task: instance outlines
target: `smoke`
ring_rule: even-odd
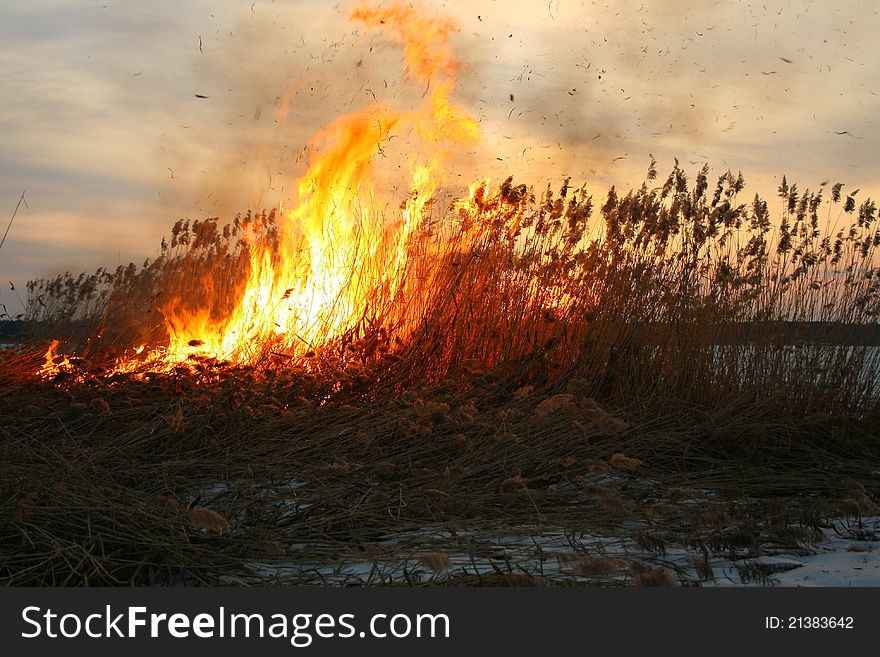
[[[433,84],[454,84],[454,62],[451,51],[443,54],[446,59],[430,62],[439,68],[415,75],[410,51],[405,59],[400,45],[387,34],[364,25],[361,21],[349,21],[350,8],[344,4],[330,7],[322,3],[305,3],[280,7],[263,5],[242,9],[234,19],[234,28],[204,41],[196,63],[197,94],[208,98],[194,98],[176,128],[161,138],[156,154],[175,175],[168,202],[175,208],[188,208],[193,214],[228,216],[243,210],[289,205],[296,198],[295,181],[304,173],[313,149],[312,137],[336,118],[378,103],[405,112],[423,104]],[[401,199],[407,195],[406,171],[415,136],[399,131],[378,150],[375,164],[386,187],[394,189]]]
[[[851,89],[873,84],[864,78],[864,57],[854,45],[869,40],[866,27],[849,23],[846,14],[824,6],[792,7],[782,2],[713,3],[648,0],[636,7],[610,2],[552,2],[547,8],[503,6],[488,0],[475,0],[463,7],[424,2],[428,16],[451,18],[458,28],[450,43],[461,65],[453,97],[480,121],[481,143],[459,150],[449,164],[448,186],[458,189],[475,178],[514,176],[527,182],[556,184],[566,176],[601,187],[639,185],[651,154],[668,167],[675,157],[695,169],[707,161],[717,169],[740,169],[769,188],[774,176],[785,173],[813,184],[832,175],[869,174],[867,163],[880,135],[870,119],[878,104],[874,95],[855,113]],[[403,83],[407,64],[397,43],[348,19],[353,5],[310,2],[281,5],[260,2],[240,7],[230,24],[207,36],[196,60],[198,87],[210,99],[193,99],[177,127],[162,138],[160,152],[175,172],[173,204],[198,214],[223,215],[292,201],[292,184],[305,169],[311,135],[337,116],[377,102],[399,108],[416,106],[429,87]],[[392,187],[404,184],[393,172],[405,167],[406,135],[397,135],[379,162]],[[831,157],[825,174],[812,166],[817,148]],[[837,98],[816,95],[817,87],[839,90]],[[857,139],[834,134],[852,127]]]
[[[742,169],[762,193],[773,192],[773,177],[787,174],[812,185],[831,176],[860,175],[864,185],[875,182],[869,153],[880,141],[875,115],[879,108],[876,67],[871,68],[877,10],[865,4],[844,9],[818,3],[758,2],[716,3],[649,0],[631,5],[609,2],[570,2],[559,0],[540,11],[531,5],[520,10],[477,0],[469,12],[457,12],[462,26],[460,54],[478,73],[463,84],[482,119],[495,168],[524,170],[526,178],[555,180],[565,175],[598,183],[597,187],[639,185],[651,153],[667,166],[676,158],[695,169],[707,161],[717,169]],[[856,137],[837,134],[851,126]]]

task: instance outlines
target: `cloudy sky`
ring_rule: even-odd
[[[23,190],[27,197],[0,252],[0,299],[14,315],[22,306],[9,290],[9,280],[22,290],[29,277],[135,262],[156,255],[160,240],[177,218],[223,217],[292,200],[295,177],[303,171],[308,136],[338,114],[361,108],[374,99],[403,108],[408,99],[398,50],[380,35],[348,22],[350,0],[151,0],[0,0],[0,231],[4,229]],[[455,98],[481,122],[482,141],[457,156],[449,176],[452,186],[478,176],[515,177],[541,187],[569,176],[603,194],[609,184],[626,187],[640,184],[652,153],[663,171],[677,158],[693,173],[706,161],[718,175],[728,169],[745,173],[749,192],[772,193],[783,173],[804,188],[839,180],[876,197],[880,186],[880,96],[880,17],[873,1],[647,0],[628,3],[597,0],[448,1],[420,0],[427,13],[452,16],[460,29],[453,42],[464,64]]]

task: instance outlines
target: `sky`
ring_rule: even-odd
[[[305,169],[310,136],[337,116],[377,101],[403,107],[411,100],[398,47],[375,32],[349,22],[350,0],[151,0],[0,0],[0,231],[4,230],[23,191],[26,196],[0,252],[0,299],[12,316],[23,310],[10,282],[22,296],[28,279],[137,262],[157,255],[161,240],[178,218],[234,217],[234,213],[273,207],[294,200],[295,180]],[[474,178],[514,178],[541,188],[570,177],[602,198],[610,185],[625,189],[640,185],[652,154],[662,175],[678,159],[692,178],[705,162],[717,176],[728,170],[745,174],[748,194],[772,195],[783,175],[803,188],[838,181],[876,198],[880,189],[880,44],[880,11],[873,1],[650,0],[625,2],[595,0],[419,1],[429,15],[448,16],[459,26],[452,42],[462,63],[454,98],[480,122],[481,140],[452,159],[447,178],[452,195]]]

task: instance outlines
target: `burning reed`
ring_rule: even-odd
[[[404,108],[379,101],[330,122],[311,139],[309,163],[289,207],[241,217],[222,227],[217,219],[176,223],[157,260],[115,271],[29,283],[29,319],[93,320],[95,333],[65,362],[52,346],[41,374],[61,371],[70,376],[96,375],[214,369],[231,364],[269,371],[300,369],[332,383],[330,392],[358,389],[367,399],[381,388],[421,385],[489,369],[506,372],[512,385],[561,386],[574,377],[585,381],[591,397],[656,406],[671,398],[709,404],[732,398],[770,399],[785,408],[814,412],[877,412],[878,351],[859,344],[792,344],[783,331],[793,323],[828,327],[876,325],[880,296],[875,257],[880,241],[875,202],[844,194],[842,184],[803,193],[784,179],[778,190],[783,211],[774,226],[765,200],[740,201],[746,181],[728,171],[710,188],[708,164],[698,171],[691,186],[678,162],[663,183],[657,180],[653,158],[643,185],[621,197],[613,187],[598,211],[587,187],[538,191],[508,179],[498,186],[479,181],[448,208],[435,207],[453,152],[478,138],[478,122],[452,100],[460,65],[451,44],[454,24],[397,2],[377,8],[360,3],[349,18],[402,47],[404,86],[421,94],[403,95]],[[409,195],[394,194],[378,171],[379,154],[387,170],[399,163]]]
[[[476,138],[476,122],[452,101],[458,64],[448,43],[452,25],[395,4],[385,9],[358,8],[352,17],[403,45],[408,80],[430,91],[412,108],[375,104],[329,123],[314,139],[310,163],[290,208],[220,220],[177,221],[157,260],[108,271],[29,282],[27,320],[55,331],[51,343],[0,352],[0,484],[5,522],[0,523],[0,580],[7,584],[139,584],[264,582],[537,584],[558,581],[670,585],[689,577],[664,561],[669,544],[700,550],[698,581],[711,579],[707,555],[754,556],[768,545],[804,545],[829,518],[876,514],[880,349],[861,338],[876,330],[880,299],[876,252],[880,243],[876,207],[841,186],[801,191],[783,179],[775,221],[764,199],[742,200],[746,182],[728,171],[711,186],[706,166],[690,182],[678,164],[660,181],[652,160],[644,185],[623,195],[612,187],[600,205],[586,187],[537,190],[522,184],[478,182],[447,208],[435,201],[452,149]],[[397,134],[407,134],[415,147],[404,155],[410,193],[401,199],[376,186],[375,158]],[[536,539],[518,558],[497,543],[545,532],[574,554],[549,554]],[[642,558],[605,558],[599,547],[612,540],[641,551]],[[90,335],[64,341],[61,325],[91,325]]]
[[[622,197],[612,188],[595,218],[593,198],[584,187],[540,194],[509,180],[494,189],[481,182],[445,212],[426,212],[405,243],[405,258],[373,288],[357,286],[351,275],[325,295],[362,293],[356,314],[315,343],[292,330],[262,333],[228,353],[208,350],[198,333],[191,334],[184,353],[170,347],[169,336],[180,317],[213,316],[221,323],[240,306],[253,274],[253,249],[274,253],[280,249],[278,214],[247,215],[221,228],[216,220],[177,223],[159,259],[142,266],[83,278],[82,288],[73,280],[30,283],[30,317],[49,319],[48,307],[63,309],[52,320],[88,318],[100,326],[79,351],[82,377],[94,366],[101,372],[164,372],[179,366],[202,371],[232,364],[249,365],[266,374],[289,368],[329,381],[328,392],[357,391],[367,400],[387,386],[403,387],[441,381],[491,369],[509,376],[510,385],[564,386],[570,378],[582,380],[591,397],[618,402],[638,400],[645,408],[663,406],[671,399],[710,404],[733,399],[755,399],[797,412],[877,412],[878,352],[873,346],[846,339],[847,329],[875,326],[880,300],[875,257],[880,240],[873,201],[857,204],[835,184],[829,196],[781,184],[782,213],[774,227],[766,201],[738,202],[744,179],[724,173],[709,195],[706,167],[699,171],[692,187],[678,166],[655,187],[653,162],[646,183]],[[286,291],[259,307],[262,313],[286,302]],[[842,337],[827,343],[820,335],[836,329]],[[813,334],[792,335],[798,325]]]

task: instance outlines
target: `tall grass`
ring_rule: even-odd
[[[665,180],[658,181],[653,160],[641,187],[622,195],[613,187],[599,208],[587,189],[564,185],[538,193],[509,179],[495,189],[482,185],[444,212],[432,211],[412,238],[398,284],[366,291],[363,319],[310,354],[307,369],[331,374],[338,386],[353,385],[369,390],[437,381],[488,369],[508,386],[560,385],[577,378],[590,396],[652,409],[675,400],[711,404],[738,399],[796,413],[878,413],[879,350],[860,344],[824,344],[813,339],[793,344],[789,322],[808,322],[826,326],[876,325],[880,302],[876,252],[880,242],[874,201],[856,202],[856,192],[845,194],[843,185],[802,191],[784,179],[778,191],[780,209],[773,220],[768,202],[757,196],[744,201],[745,179],[726,172],[710,187],[708,166],[697,171],[692,184],[677,162]],[[111,356],[139,342],[158,344],[167,339],[162,314],[206,306],[220,318],[235,305],[249,269],[248,249],[259,243],[276,249],[283,220],[274,213],[238,217],[225,227],[216,219],[177,223],[157,259],[107,272],[34,281],[27,286],[29,319],[88,318],[100,327],[84,349],[90,357]],[[291,366],[283,339],[262,349],[261,367]]]
[[[667,544],[698,560],[696,580],[710,578],[711,563],[811,545],[831,519],[852,518],[853,539],[867,536],[863,518],[877,513],[878,348],[858,343],[877,324],[876,207],[837,186],[812,192],[781,184],[775,220],[763,199],[744,200],[744,180],[727,172],[710,188],[705,167],[689,182],[677,164],[666,179],[657,182],[653,162],[644,185],[623,195],[612,188],[600,205],[584,187],[534,190],[508,180],[496,188],[480,187],[445,211],[432,211],[409,242],[406,263],[366,292],[362,319],[304,356],[291,357],[285,338],[254,346],[255,360],[237,365],[200,358],[169,372],[108,372],[105,367],[128,346],[167,341],[164,314],[203,308],[220,318],[236,305],[250,270],[250,249],[266,246],[276,253],[286,218],[272,213],[239,217],[225,227],[217,220],[178,222],[155,260],[89,276],[66,275],[28,285],[30,320],[80,320],[96,327],[67,370],[50,383],[36,377],[45,349],[0,352],[0,410],[10,419],[0,427],[5,448],[0,483],[7,522],[0,523],[0,579],[4,584],[331,583],[527,584],[565,582],[671,584]],[[692,567],[674,566],[681,581],[695,582]],[[367,576],[345,570],[363,562],[374,565]],[[620,558],[605,553],[609,545],[621,545]]]

